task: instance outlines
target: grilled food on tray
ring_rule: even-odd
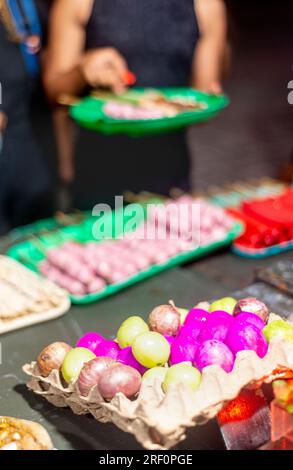
[[[97,98],[108,100],[103,108],[106,115],[114,119],[137,120],[144,120],[159,119],[176,116],[181,113],[206,109],[206,105],[202,103],[198,102],[193,99],[179,96],[168,99],[162,93],[155,91],[146,92],[143,96],[137,97],[132,91],[121,96],[117,96],[112,94],[99,91],[97,91],[92,94]]]
[[[66,292],[51,282],[42,278],[17,262],[5,256],[0,256],[0,334],[15,329],[35,323],[50,319],[60,315],[69,309],[70,303]]]

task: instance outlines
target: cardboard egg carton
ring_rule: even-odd
[[[110,402],[106,402],[101,396],[96,387],[91,390],[88,397],[81,397],[76,383],[64,385],[59,372],[55,369],[47,378],[41,377],[36,362],[23,366],[24,372],[31,377],[27,385],[29,389],[46,399],[56,407],[70,407],[73,413],[80,415],[89,413],[97,420],[104,423],[111,422],[124,431],[133,434],[141,445],[147,449],[155,450],[169,449],[185,439],[188,428],[205,423],[216,416],[223,406],[232,399],[236,398],[241,390],[246,387],[258,387],[263,380],[269,382],[277,378],[283,377],[287,370],[293,370],[293,344],[278,340],[270,344],[268,352],[265,358],[261,359],[252,351],[242,351],[238,353],[233,370],[228,374],[218,366],[211,366],[204,369],[200,386],[196,391],[189,390],[183,384],[169,389],[165,395],[158,379],[143,382],[138,396],[133,400],[128,399],[122,394],[118,393]],[[277,318],[271,315],[270,321]]]

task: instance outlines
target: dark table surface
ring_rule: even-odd
[[[2,359],[0,367],[0,414],[36,421],[44,425],[50,434],[55,446],[59,449],[132,450],[141,448],[134,437],[121,431],[111,424],[102,424],[87,416],[77,416],[67,409],[58,409],[27,390],[25,384],[27,380],[21,368],[24,363],[34,360],[45,345],[58,340],[74,344],[84,331],[98,331],[105,335],[114,335],[123,319],[131,315],[140,315],[146,318],[153,307],[173,299],[178,306],[189,308],[199,301],[207,299],[215,299],[232,293],[244,289],[254,281],[256,268],[266,266],[279,259],[293,259],[293,255],[289,253],[264,260],[249,260],[237,257],[229,251],[223,251],[184,267],[173,269],[121,292],[115,296],[87,306],[73,306],[65,316],[53,321],[24,329],[1,336],[1,347]],[[216,421],[212,421],[205,425],[189,430],[186,440],[178,445],[177,449],[225,449],[224,443]],[[270,291],[268,297],[274,303],[278,297],[278,292]],[[285,308],[289,304],[285,298]]]

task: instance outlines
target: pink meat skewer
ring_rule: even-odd
[[[89,284],[95,277],[95,273],[78,258],[74,255],[62,250],[62,248],[57,249],[53,249],[48,251],[47,256],[48,261],[55,266],[73,278],[84,284]]]
[[[73,295],[82,296],[86,294],[86,290],[84,285],[78,281],[72,278],[65,274],[57,268],[53,266],[47,261],[43,261],[39,266],[40,272],[46,277],[50,280],[66,290]]]

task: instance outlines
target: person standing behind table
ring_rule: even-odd
[[[49,179],[33,135],[30,120],[30,98],[34,79],[38,73],[38,66],[37,55],[40,45],[40,32],[37,14],[32,0],[0,0],[0,80],[2,88],[2,103],[0,107],[3,119],[5,115],[6,127],[2,126],[3,146],[0,156],[0,233],[3,234],[13,226],[19,225],[29,222],[36,215],[41,214],[42,206],[42,197],[46,194],[49,183]]]
[[[169,0],[83,0],[58,0],[53,7],[49,40],[49,46],[44,81],[50,99],[55,103],[62,94],[79,95],[85,93],[89,87],[107,87],[119,94],[126,89],[124,78],[127,71],[131,70],[138,79],[136,85],[150,87],[174,87],[194,85],[208,92],[220,93],[222,68],[226,53],[226,10],[222,0],[195,0]],[[189,189],[189,160],[184,131],[161,136],[132,139],[125,136],[105,136],[81,129],[76,153],[83,156],[76,162],[76,193],[79,207],[88,208],[98,202],[113,199],[113,194],[121,194],[125,190],[138,191],[142,189],[167,194],[172,186]]]

